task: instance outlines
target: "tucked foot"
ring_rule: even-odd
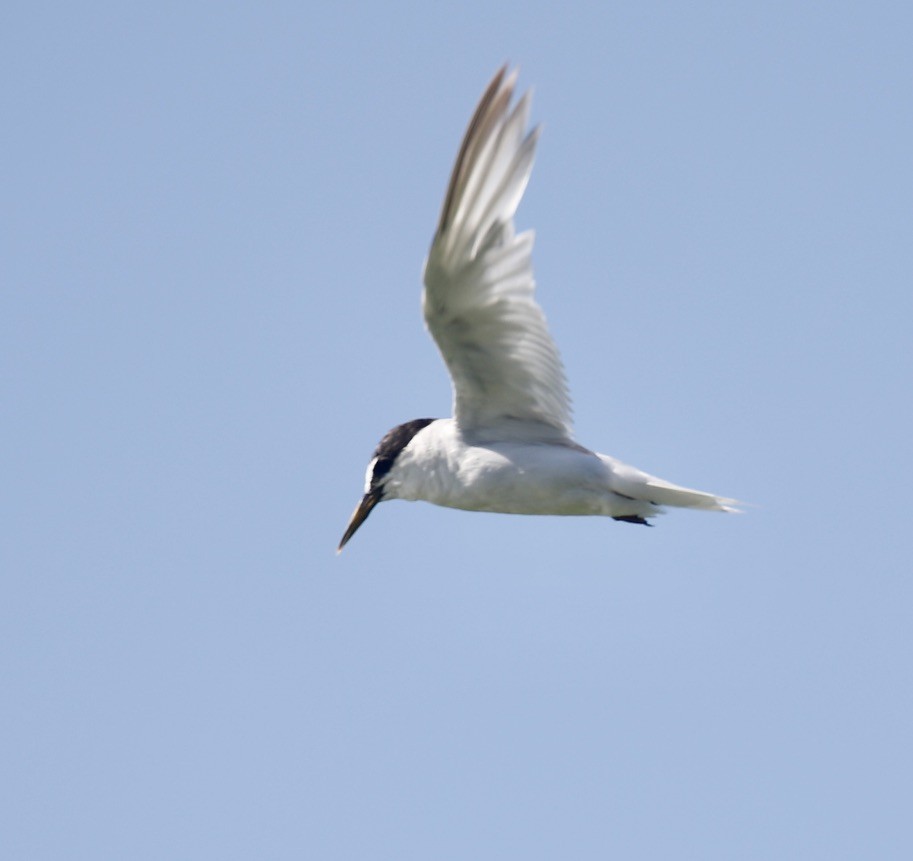
[[[654,526],[640,515],[626,515],[624,516],[618,516],[612,517],[612,520],[643,525],[650,527]]]

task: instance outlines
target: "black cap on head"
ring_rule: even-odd
[[[435,420],[430,418],[414,419],[390,430],[382,439],[371,457],[375,460],[371,483],[373,489],[390,470],[399,455],[410,442],[418,432]]]
[[[422,418],[401,424],[388,432],[379,443],[372,456],[374,462],[368,490],[354,511],[336,552],[340,552],[374,508],[383,498],[382,480],[390,471],[399,455],[408,445],[418,432],[435,420],[431,418]]]

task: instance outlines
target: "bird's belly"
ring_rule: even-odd
[[[444,479],[435,481],[435,491],[424,498],[439,505],[462,509],[503,513],[565,515],[609,514],[612,509],[612,496],[605,466],[593,455],[565,447],[536,445],[532,446],[470,447],[463,452],[456,469],[449,469]]]

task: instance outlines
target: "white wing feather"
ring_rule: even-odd
[[[526,133],[529,110],[529,92],[510,110],[517,71],[508,76],[502,67],[480,100],[460,148],[424,273],[423,309],[426,323],[441,352],[451,376],[454,390],[454,417],[463,432],[479,437],[496,428],[498,438],[571,439],[570,400],[562,363],[536,298],[531,259],[533,231],[515,235],[513,217],[526,187],[533,164],[538,128]]]

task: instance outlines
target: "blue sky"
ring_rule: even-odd
[[[908,859],[913,851],[910,524],[911,369],[913,12],[903,3],[467,4],[8,4],[0,14],[4,162],[0,234],[3,435],[0,633],[2,790],[0,824],[8,858],[431,859]],[[741,517],[675,511],[649,530],[604,520],[486,516],[398,502],[379,507],[340,557],[334,554],[375,444],[391,426],[415,417],[450,415],[449,380],[419,317],[419,273],[462,131],[489,76],[505,61],[519,64],[544,132],[518,228],[535,227],[538,294],[569,370],[579,440],[665,478],[753,503]]]

